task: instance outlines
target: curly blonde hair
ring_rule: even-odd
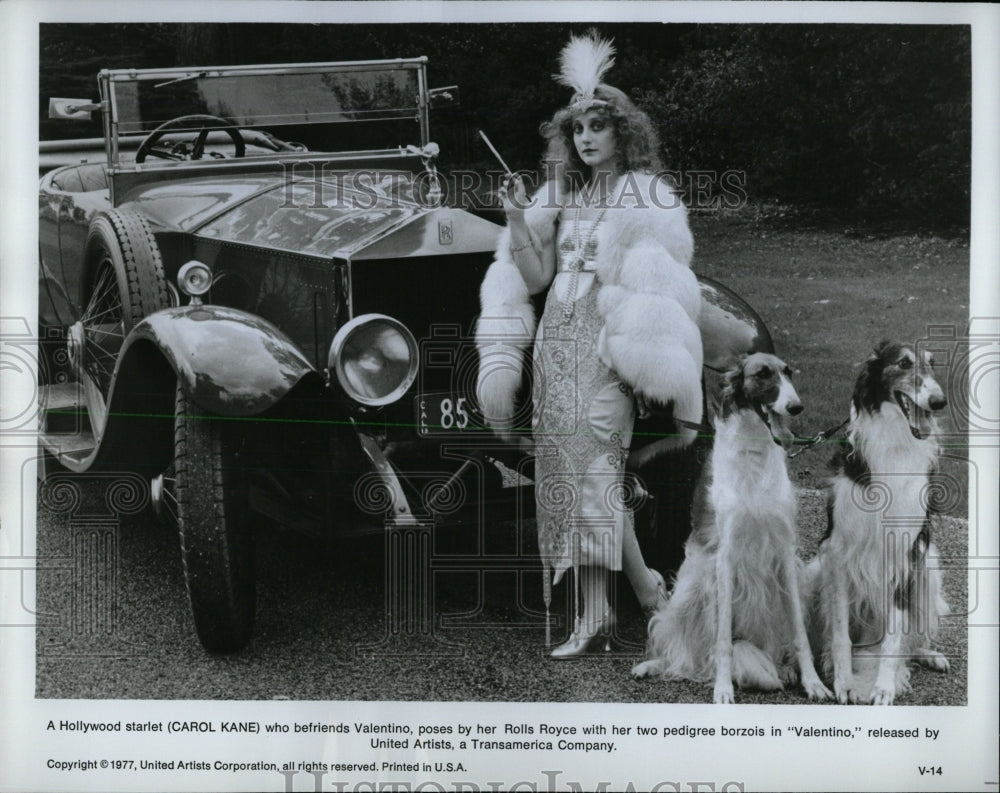
[[[594,99],[601,101],[591,106],[570,105],[557,111],[551,120],[542,124],[541,133],[547,142],[543,163],[548,178],[556,180],[564,190],[577,190],[585,184],[589,176],[589,168],[580,158],[573,141],[573,125],[585,110],[596,109],[611,119],[615,136],[617,165],[620,172],[637,171],[652,173],[662,169],[659,157],[659,140],[654,127],[647,114],[634,105],[625,93],[615,87],[601,83],[594,92]]]

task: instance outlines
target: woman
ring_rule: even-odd
[[[559,81],[575,89],[572,101],[541,128],[548,141],[545,161],[552,178],[529,200],[519,179],[509,180],[501,196],[508,221],[481,289],[482,312],[477,328],[480,363],[478,393],[485,416],[500,436],[511,437],[524,352],[534,340],[533,430],[537,519],[548,606],[551,586],[572,565],[579,591],[575,631],[551,653],[554,658],[573,658],[607,646],[615,619],[607,598],[608,571],[623,569],[644,608],[653,610],[666,595],[662,576],[644,565],[622,481],[635,417],[650,405],[673,405],[674,415],[697,424],[701,419],[701,342],[697,323],[700,289],[689,267],[693,246],[684,206],[677,195],[657,173],[656,137],[649,119],[622,92],[600,81],[614,61],[611,44],[592,35],[572,39],[562,53]],[[530,297],[547,289],[545,309],[537,328]],[[695,433],[686,429],[662,445],[687,445]]]

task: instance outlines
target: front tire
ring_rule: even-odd
[[[94,435],[99,437],[103,432],[107,417],[107,402],[120,349],[130,331],[146,316],[171,305],[160,252],[149,223],[133,209],[111,209],[98,215],[92,222],[86,243],[85,266],[88,282],[85,305],[79,320],[67,329],[71,353],[82,384]]]
[[[175,455],[173,493],[186,584],[198,637],[204,647],[211,652],[232,652],[244,648],[253,634],[255,603],[255,580],[252,527],[248,519],[244,483],[237,456],[218,422],[199,415],[178,384],[175,415]]]

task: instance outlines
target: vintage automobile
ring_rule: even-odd
[[[320,537],[414,526],[481,525],[495,514],[491,508],[530,487],[530,452],[492,436],[474,402],[477,355],[470,338],[478,306],[478,286],[490,259],[499,227],[483,212],[446,204],[429,127],[431,106],[454,97],[455,89],[429,89],[424,58],[364,62],[100,71],[98,102],[53,98],[49,115],[68,120],[101,114],[104,139],[43,143],[40,194],[40,442],[49,460],[72,472],[129,471],[147,478],[157,513],[177,525],[196,632],[205,648],[219,653],[242,648],[252,636],[255,610],[254,527],[261,517]],[[751,308],[723,285],[702,278],[706,308],[702,324],[709,398],[717,390],[716,373],[741,353],[772,346],[766,328]]]

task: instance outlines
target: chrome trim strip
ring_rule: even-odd
[[[342,271],[342,276],[344,293],[346,297],[345,301],[347,314],[346,321],[354,320],[353,275],[353,262],[349,257]]]
[[[376,60],[253,65],[207,66],[188,66],[171,68],[125,69],[105,70],[110,81],[129,81],[198,76],[204,73],[209,77],[244,75],[262,75],[306,73],[328,69],[335,69],[339,71],[359,71],[383,68],[387,70],[404,69],[421,69],[426,63],[426,57],[422,56],[417,58]]]
[[[185,160],[181,161],[155,160],[137,164],[131,162],[113,167],[114,173],[147,173],[155,171],[204,168],[209,164],[212,171],[231,169],[245,169],[249,163],[254,166],[285,165],[289,162],[310,162],[325,163],[354,162],[360,159],[374,159],[378,158],[408,160],[419,159],[420,155],[401,149],[368,150],[340,152],[314,152],[302,153],[298,152],[217,160]]]

